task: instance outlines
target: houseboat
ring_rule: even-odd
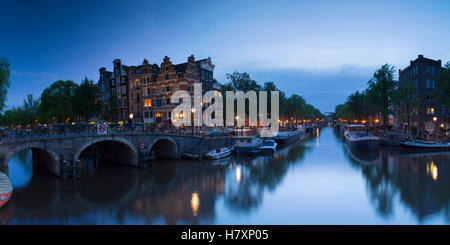
[[[263,142],[263,141],[260,137],[256,136],[242,136],[237,139],[236,138],[236,143],[235,148],[237,153],[240,154],[253,153],[251,152],[259,151],[259,148]]]
[[[273,140],[265,140],[259,148],[262,153],[269,153],[271,154],[275,153],[277,147],[277,143]]]
[[[362,125],[349,125],[346,129],[346,130],[344,134],[344,139],[347,144],[349,144],[350,147],[355,148],[361,150],[374,150],[378,149],[380,143],[380,139],[377,137],[370,134],[367,129],[366,126]]]

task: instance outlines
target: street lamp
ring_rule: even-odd
[[[129,119],[131,130],[132,128],[132,120],[134,116],[131,112],[129,115]]]
[[[437,137],[437,132],[436,130],[437,126],[436,125],[437,119],[436,115],[435,117],[432,118],[432,119],[434,122],[434,130],[435,140]]]
[[[191,122],[192,132],[192,136],[194,133],[194,115],[195,111],[196,111],[194,107],[191,108],[191,112],[192,118],[191,116],[192,120]]]

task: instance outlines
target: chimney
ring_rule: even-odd
[[[192,55],[188,57],[188,62],[195,62],[195,60],[194,55]]]

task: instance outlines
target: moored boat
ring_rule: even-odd
[[[232,151],[230,148],[226,148],[226,147],[224,148],[218,148],[211,151],[205,154],[205,157],[209,159],[218,159],[226,157],[230,155],[231,155]]]
[[[350,147],[351,147],[362,150],[374,150],[378,148],[380,143],[380,142],[379,138],[370,134],[367,129],[366,126],[362,125],[349,125],[346,130],[344,134],[344,138],[346,143],[348,143]]]
[[[263,141],[260,137],[254,136],[242,136],[237,139],[236,142],[235,148],[238,154],[247,153],[251,153],[255,151],[255,150],[259,150],[259,146],[261,145]]]
[[[410,140],[412,141],[408,141],[400,142],[400,145],[405,147],[412,148],[432,149],[450,149],[450,142],[428,142],[420,140]]]
[[[265,140],[261,146],[259,148],[262,153],[275,153],[277,147],[277,143],[273,140]]]
[[[1,172],[0,173],[0,208],[6,204],[9,200],[11,196],[13,189],[10,181],[7,175]]]

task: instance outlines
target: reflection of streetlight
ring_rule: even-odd
[[[242,176],[241,171],[241,170],[240,166],[236,166],[236,179],[238,183],[238,185],[241,181]]]
[[[194,216],[197,216],[198,214],[198,213],[200,202],[199,196],[197,192],[193,192],[195,193],[192,193],[191,198],[191,206],[193,213]]]

